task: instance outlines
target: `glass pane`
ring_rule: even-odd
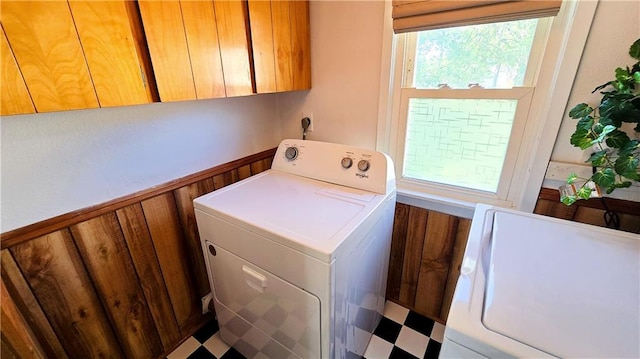
[[[411,178],[458,186],[485,191],[496,192],[505,157],[518,100],[470,99],[425,99],[411,98],[409,104],[409,108],[405,146],[403,176]]]
[[[420,88],[437,88],[439,84],[447,84],[453,88],[467,88],[469,84],[476,83],[485,88],[510,88],[516,86],[522,86],[537,24],[537,19],[525,20],[433,30],[418,32],[413,87]]]

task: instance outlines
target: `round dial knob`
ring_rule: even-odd
[[[298,149],[295,147],[288,147],[285,152],[285,157],[289,160],[294,160],[297,158],[298,154]]]
[[[360,160],[358,163],[358,169],[361,171],[367,171],[370,167],[370,162],[367,160]]]
[[[342,167],[346,169],[350,168],[353,164],[353,160],[352,159],[348,157],[344,157],[341,162]]]

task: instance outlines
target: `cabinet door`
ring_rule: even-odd
[[[214,1],[214,7],[215,9],[222,61],[224,70],[225,86],[227,96],[237,96],[248,95],[254,93],[253,89],[250,56],[249,58],[248,13],[245,1],[239,0],[232,0],[230,1]]]
[[[191,64],[189,54],[179,1],[155,1],[143,0],[139,2],[139,6],[157,85],[161,101],[176,101],[193,100],[197,98],[191,70]]]
[[[4,31],[2,31],[0,48],[1,60],[0,80],[1,86],[0,101],[0,115],[8,115],[34,113],[35,111],[30,95],[27,89],[22,75],[18,67],[13,54],[7,41]]]
[[[68,4],[61,1],[41,2],[1,1],[1,21],[9,43],[24,78],[37,112],[93,108],[98,107],[98,102],[84,57]]]
[[[135,3],[128,1],[70,1],[69,3],[73,17],[99,101],[101,107],[149,103],[154,101],[155,93],[155,87],[150,70],[150,62],[142,30],[142,25]]]
[[[249,12],[251,23],[251,33],[257,93],[277,92],[308,89],[311,87],[310,65],[310,54],[308,1],[275,1],[267,2],[259,0],[249,0]]]
[[[209,1],[181,1],[181,7],[182,13],[191,63],[197,98],[201,99],[222,97],[226,96],[224,77],[217,30],[216,24],[216,20],[213,3]]]

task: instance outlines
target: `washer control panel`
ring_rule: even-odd
[[[386,193],[395,189],[395,178],[393,164],[389,156],[381,152],[367,149],[332,143],[291,139],[282,141],[277,151],[272,165],[272,169],[341,185],[379,193]]]

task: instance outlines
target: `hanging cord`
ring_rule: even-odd
[[[604,221],[607,228],[620,229],[620,219],[619,215],[615,212],[610,210],[604,197],[600,197],[603,206],[605,210],[604,216]],[[596,167],[592,167],[592,174],[595,174],[597,170]]]

